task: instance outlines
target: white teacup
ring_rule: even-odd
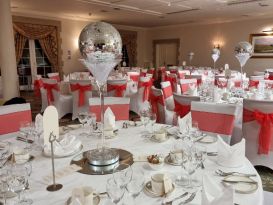
[[[166,139],[166,131],[162,129],[159,130],[155,132],[155,136],[154,136],[156,140],[161,141],[167,140]]]
[[[164,174],[158,173],[159,174],[154,174],[151,178],[152,191],[158,194],[164,194]]]
[[[171,151],[170,154],[170,158],[172,162],[177,163],[182,163],[183,157],[183,152],[180,150],[173,150],[175,151]]]
[[[29,160],[30,156],[28,151],[22,148],[16,147],[13,149],[14,159],[17,164],[18,162],[18,164],[27,162]]]

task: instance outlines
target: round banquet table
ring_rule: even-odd
[[[28,190],[27,196],[33,200],[33,204],[42,205],[64,205],[71,195],[73,188],[85,186],[90,186],[99,192],[106,192],[106,180],[113,176],[109,175],[86,175],[76,172],[71,173],[56,180],[59,183],[63,184],[63,188],[61,190],[54,192],[47,192],[46,187],[50,184],[43,179],[52,173],[51,159],[36,151],[32,151],[35,158],[32,162],[33,171],[30,177],[30,190]],[[135,155],[162,154],[167,155],[177,141],[177,140],[172,137],[168,140],[162,143],[157,143],[149,140],[149,139],[141,137],[141,133],[143,130],[143,126],[121,128],[122,122],[116,122],[117,126],[119,129],[117,137],[107,140],[107,142],[111,147],[124,149],[129,151]],[[209,155],[204,163],[205,167],[205,173],[214,178],[217,183],[221,184],[222,177],[220,177],[214,174],[215,170],[220,169],[226,171],[235,171],[247,173],[256,173],[257,177],[253,178],[258,182],[258,188],[253,194],[235,194],[234,202],[241,205],[263,205],[263,190],[260,177],[250,162],[246,158],[243,166],[239,168],[228,168],[222,167],[216,163],[217,157],[209,157]],[[181,171],[181,167],[165,164],[161,170],[155,171],[149,169],[146,162],[135,162],[132,166],[142,166],[143,170],[144,170],[146,182],[150,180],[150,176],[158,172],[166,172],[173,175],[178,175]],[[97,144],[100,140],[97,136],[84,137],[80,137],[79,134],[83,128],[79,129],[70,131],[70,134],[73,134],[77,136],[81,139],[83,146],[83,151],[96,148]],[[146,205],[157,205],[161,204],[162,198],[153,198],[142,192],[137,199],[137,204]],[[55,167],[56,171],[68,166],[73,157],[63,158],[55,159]],[[5,136],[1,136],[2,140],[6,140],[19,145],[22,141],[16,141],[15,138],[18,133],[14,133]],[[192,205],[201,205],[201,191],[197,191],[199,192],[193,201],[188,204]],[[177,185],[170,198],[180,195],[185,191]],[[217,151],[216,143],[207,145],[207,152]],[[102,198],[100,204],[112,204],[105,195],[100,197]],[[127,204],[128,200],[133,200],[127,195],[124,199],[124,204]],[[12,204],[14,199],[9,199],[8,204]]]

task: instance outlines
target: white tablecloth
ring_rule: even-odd
[[[28,196],[32,198],[35,205],[64,205],[71,193],[74,187],[91,186],[99,192],[106,192],[106,180],[112,175],[94,176],[81,174],[76,172],[57,180],[57,182],[63,184],[63,188],[61,190],[54,192],[45,191],[48,183],[45,183],[43,177],[51,174],[51,160],[41,155],[42,154],[32,153],[36,156],[33,162],[33,172],[30,178],[30,188]],[[149,154],[162,153],[166,155],[172,147],[176,141],[175,141],[174,137],[163,143],[156,143],[141,137],[142,126],[140,127],[131,127],[127,129],[119,129],[118,136],[114,139],[106,140],[112,147],[125,149],[135,154]],[[205,172],[214,177],[215,181],[220,183],[222,178],[214,174],[215,169],[221,169],[225,171],[230,171],[234,170],[247,173],[258,173],[247,159],[245,159],[244,166],[236,169],[230,169],[217,165],[215,161],[217,157],[208,157],[205,162]],[[258,182],[259,187],[257,191],[251,194],[235,194],[235,202],[241,205],[263,205],[263,191],[260,177],[259,176],[254,179]],[[145,162],[135,162],[133,166],[142,166],[145,172],[146,181],[149,181],[151,175],[157,172],[161,172],[166,171],[172,174],[180,174],[181,168],[165,164],[162,170],[158,171],[153,171],[146,166],[145,167]],[[137,200],[137,204],[146,205],[160,205],[162,199],[158,198],[152,198],[143,193],[141,193]],[[81,137],[84,147],[84,151],[95,148],[99,140],[97,137]],[[55,166],[57,171],[64,167],[69,165],[72,157],[57,159],[55,161]],[[195,205],[201,204],[200,190],[194,200],[188,204]],[[13,134],[8,136],[2,136],[1,139],[10,138],[7,140],[17,143],[22,143],[14,139],[17,134]],[[172,195],[181,195],[183,192],[182,188],[177,187]],[[216,151],[216,143],[207,146],[207,151]],[[100,204],[110,204],[109,200],[103,196]],[[124,200],[126,205],[130,198],[127,196]],[[81,130],[75,130],[70,133],[79,133]]]

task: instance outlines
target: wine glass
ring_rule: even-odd
[[[28,144],[28,140],[30,136],[34,134],[35,128],[35,124],[33,122],[23,121],[21,123],[20,121],[20,126],[19,131],[21,135],[25,138],[25,143],[26,141],[24,149],[28,151],[29,152],[31,148],[31,146],[29,142]]]
[[[26,192],[26,191],[29,187],[29,178],[32,172],[32,164],[29,162],[27,162],[21,165],[24,166],[27,172],[26,181],[27,179],[26,184],[26,186],[24,192]],[[25,197],[25,193],[22,200],[23,202],[23,204],[32,204],[33,202],[33,200]]]
[[[96,128],[96,120],[97,118],[95,113],[91,113],[88,115],[88,119],[87,122],[90,127],[91,127],[90,132],[90,136]]]
[[[133,172],[131,167],[130,165],[125,163],[122,163],[120,164],[114,168],[113,173],[113,178],[118,185],[123,188],[125,188],[130,181],[131,181]]]
[[[125,191],[125,187],[122,187],[118,184],[116,182],[113,178],[111,178],[107,180],[106,188],[108,196],[109,196],[111,200],[114,204],[118,204],[120,202],[124,195]]]
[[[83,125],[82,126],[83,128],[88,121],[88,113],[86,112],[80,112],[78,115],[79,122]],[[84,136],[88,135],[86,134],[88,133],[83,132],[79,135]]]
[[[132,176],[132,177],[131,181],[127,184],[126,188],[128,192],[133,198],[134,200],[134,204],[136,204],[136,199],[139,195],[143,189],[145,184],[145,179],[143,170],[139,169],[139,170],[134,169]]]
[[[8,204],[6,202],[6,195],[9,190],[8,183],[7,185],[8,171],[5,169],[0,169],[0,192],[1,196],[3,199],[3,205],[4,205]]]
[[[150,118],[150,110],[143,110],[141,111],[140,112],[140,118],[145,130],[143,135],[143,137],[147,137],[147,133],[144,133],[147,132],[147,125],[149,124]]]
[[[156,122],[157,118],[157,117],[156,113],[151,113],[150,118],[150,122],[152,126],[152,135],[154,135],[154,126]]]
[[[21,193],[26,189],[28,173],[27,174],[27,169],[21,164],[14,164],[11,168],[10,170],[9,177],[7,181],[10,190],[18,195],[18,202],[14,205],[20,205],[24,204],[29,205],[28,203],[25,203],[25,201],[21,199]]]

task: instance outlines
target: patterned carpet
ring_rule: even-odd
[[[270,169],[266,167],[260,166],[255,166],[256,169],[261,177],[263,185],[264,190],[269,192],[273,192],[273,170]],[[29,102],[31,105],[33,120],[37,114],[40,113],[41,107],[41,102],[40,98],[36,97],[33,92],[21,92],[21,97],[25,98],[27,102]],[[72,115],[70,114],[65,115],[60,121],[60,124],[61,126],[71,124],[75,124],[80,122],[77,120],[72,121]],[[136,120],[139,118],[135,113],[131,112],[130,113],[130,119],[132,120]]]

